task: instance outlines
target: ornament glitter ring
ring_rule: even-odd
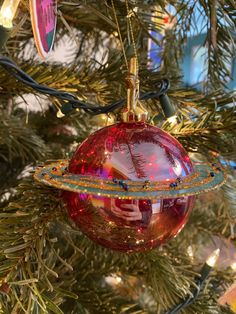
[[[67,171],[68,164],[68,160],[61,160],[37,169],[34,176],[36,180],[53,187],[73,192],[77,192],[101,196],[114,197],[122,199],[141,199],[146,198],[150,199],[178,197],[183,196],[195,195],[212,190],[222,185],[226,181],[226,176],[224,172],[221,168],[204,164],[195,164],[193,173],[181,179],[181,182],[175,186],[171,185],[177,180],[151,181],[146,189],[143,187],[146,181],[142,181],[122,180],[130,188],[126,191],[112,180],[99,179],[91,176],[78,175],[72,174]]]

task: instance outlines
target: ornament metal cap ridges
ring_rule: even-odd
[[[130,61],[129,70],[129,71],[128,75],[126,79],[127,89],[127,106],[122,112],[122,118],[124,122],[132,122],[139,121],[143,122],[147,121],[148,113],[138,100],[139,98],[139,85],[140,83],[138,75],[138,66],[137,59],[136,57],[132,57]]]

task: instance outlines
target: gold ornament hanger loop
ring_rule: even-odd
[[[131,19],[134,13],[132,9],[129,8],[128,0],[125,0],[126,7],[127,13],[126,17],[128,26],[127,27],[131,39],[134,56],[130,58],[129,66],[128,61],[125,50],[120,28],[117,16],[115,7],[114,0],[111,0],[112,7],[115,20],[119,37],[122,50],[125,62],[128,69],[128,74],[126,79],[127,89],[127,103],[125,108],[122,113],[122,118],[124,122],[146,121],[147,117],[147,111],[140,105],[138,100],[139,98],[139,83],[140,83],[138,75],[138,67],[139,69],[138,59],[135,41],[132,23]]]
[[[117,29],[117,30],[119,37],[120,42],[123,54],[123,55],[127,69],[129,68],[127,57],[126,55],[124,46],[120,28],[119,23],[116,12],[115,3],[114,5],[114,0],[111,0],[111,3],[114,17]]]

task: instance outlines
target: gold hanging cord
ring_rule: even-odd
[[[132,43],[133,48],[134,56],[136,59],[136,64],[137,62],[136,68],[137,66],[137,72],[139,67],[138,60],[136,45],[134,35],[132,23],[131,19],[134,14],[133,10],[130,9],[129,6],[128,0],[125,0],[126,7],[127,13],[128,29],[129,30]]]
[[[125,50],[120,28],[116,12],[116,9],[114,4],[114,0],[111,0],[112,7],[115,20],[120,41],[125,62],[128,69],[128,75],[126,79],[127,87],[127,105],[123,113],[123,121],[128,122],[141,121],[145,121],[147,117],[147,113],[145,109],[141,106],[137,107],[139,96],[139,89],[138,66],[139,68],[138,61],[137,52],[134,35],[131,19],[133,12],[129,7],[128,0],[125,0],[126,7],[127,13],[127,22],[128,26],[127,27],[130,34],[134,55],[130,60],[129,67],[128,62]]]
[[[118,33],[121,46],[125,62],[127,69],[129,68],[128,63],[128,61],[126,55],[123,41],[120,28],[119,23],[116,12],[115,6],[114,4],[114,0],[111,0],[112,7],[115,21],[117,28]]]

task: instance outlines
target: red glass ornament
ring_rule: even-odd
[[[89,175],[103,179],[126,179],[138,181],[167,181],[190,174],[193,170],[191,161],[181,144],[174,138],[160,129],[142,122],[134,123],[118,123],[104,128],[92,134],[78,147],[69,164],[69,173]],[[96,242],[108,248],[125,252],[135,252],[150,249],[160,245],[173,237],[184,227],[194,202],[194,196],[152,200],[145,199],[139,200],[129,200],[65,191],[62,196],[67,204],[69,216],[73,220],[83,233]]]

